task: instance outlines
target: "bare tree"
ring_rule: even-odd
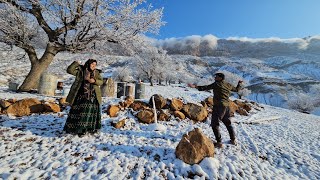
[[[150,47],[146,47],[139,53],[137,53],[136,57],[136,61],[137,71],[147,78],[151,84],[152,87],[154,78],[163,79],[165,78],[165,73],[167,66],[169,57],[166,51],[157,48],[152,46],[148,46]]]
[[[89,50],[98,43],[117,43],[125,46],[134,41],[142,39],[137,37],[147,32],[156,33],[163,23],[161,20],[162,16],[162,9],[153,9],[151,5],[147,4],[145,0],[136,0],[132,1],[124,0],[0,0],[0,42],[2,42],[22,48],[27,54],[31,63],[31,67],[30,71],[19,89],[21,91],[29,91],[37,86],[40,76],[48,67],[53,60],[56,54],[63,51],[77,52]],[[40,35],[45,37],[45,52],[41,55],[37,54],[34,40]]]
[[[311,85],[310,91],[309,93],[311,97],[313,97],[314,106],[316,107],[320,107],[320,84],[316,84],[312,86]]]
[[[131,74],[132,74],[131,70],[126,66],[124,67],[120,67],[116,68],[116,69],[113,74],[114,79],[121,82],[126,82],[133,81]]]
[[[314,103],[314,99],[306,94],[302,93],[300,93],[296,95],[291,97],[290,98],[287,103],[288,103],[288,108],[296,110],[300,112],[309,113],[315,108]]]

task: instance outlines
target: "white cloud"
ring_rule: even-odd
[[[214,49],[217,47],[218,43],[218,38],[216,36],[209,34],[210,35],[206,35],[202,38],[202,42],[203,41],[209,42],[208,43],[209,48]]]

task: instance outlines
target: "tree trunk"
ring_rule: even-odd
[[[152,77],[149,77],[149,81],[151,86],[153,86],[153,84]]]
[[[33,89],[37,89],[41,74],[45,71],[53,60],[55,55],[59,52],[57,48],[49,44],[48,44],[44,53],[42,57],[39,60],[36,56],[36,53],[34,52],[29,52],[27,51],[29,58],[29,59],[31,62],[31,68],[29,72],[21,86],[19,87],[18,91],[23,92],[28,92]]]

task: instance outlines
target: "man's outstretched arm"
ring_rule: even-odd
[[[198,89],[200,91],[210,90],[214,88],[214,83],[211,83],[213,84],[202,86],[198,86],[194,84],[188,84],[189,87]]]

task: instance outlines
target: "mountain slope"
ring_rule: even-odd
[[[192,179],[196,178],[223,179],[319,179],[320,158],[319,135],[320,117],[306,114],[266,105],[261,105],[265,108],[253,110],[249,116],[236,116],[232,118],[237,134],[239,146],[228,145],[228,135],[225,128],[221,123],[223,142],[226,146],[222,149],[215,149],[215,158],[206,158],[198,165],[188,165],[175,157],[175,148],[183,135],[196,127],[201,128],[205,135],[214,140],[214,136],[210,126],[210,116],[205,123],[194,123],[189,120],[179,121],[174,118],[167,122],[159,122],[166,126],[167,130],[162,132],[149,130],[148,125],[139,123],[130,112],[123,112],[116,118],[111,118],[103,113],[103,126],[100,134],[88,135],[82,138],[61,133],[66,117],[67,111],[55,114],[34,115],[20,118],[0,116],[0,160],[0,178],[7,179],[23,178],[42,179],[52,178],[57,179],[156,179]],[[200,92],[194,89],[170,86],[147,86],[146,93],[147,97],[155,93],[159,93],[168,98],[179,97],[189,102],[198,102],[212,94],[205,92]],[[121,129],[114,129],[110,124],[112,120],[128,117],[125,127]],[[22,94],[10,93],[1,88],[0,98],[18,97],[17,98],[29,97],[29,94]],[[120,101],[119,99],[103,98],[103,107]],[[35,95],[39,98],[46,98],[40,95]]]

